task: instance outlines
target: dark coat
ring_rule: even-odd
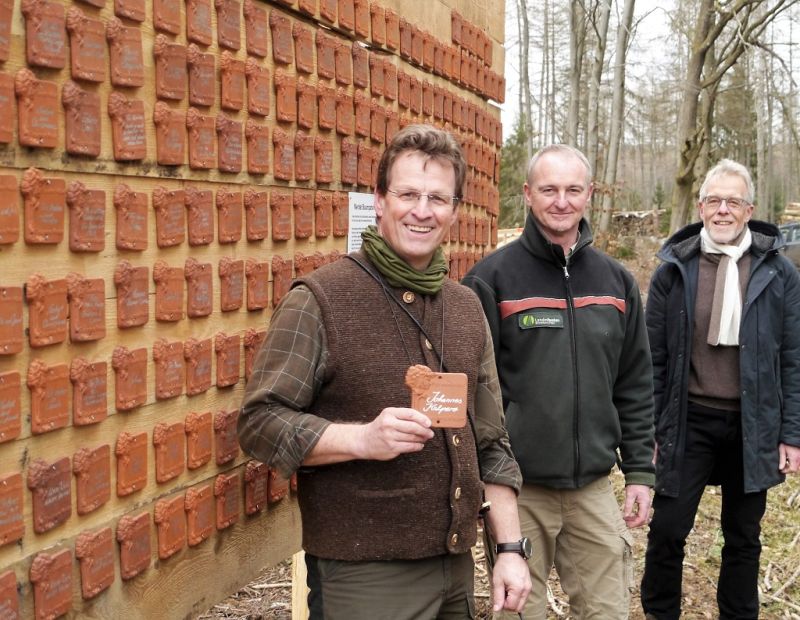
[[[744,299],[740,329],[740,379],[745,493],[766,489],[782,482],[785,476],[779,472],[778,443],[800,446],[800,278],[796,269],[779,251],[783,241],[777,227],[764,222],[749,221],[752,236],[750,277]],[[677,496],[680,491],[679,465],[684,456],[693,319],[698,279],[701,223],[695,223],[685,227],[668,240],[657,256],[665,262],[653,274],[646,306],[646,317],[654,370],[656,438],[658,448],[656,468],[656,491],[667,496]]]

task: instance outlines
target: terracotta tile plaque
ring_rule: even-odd
[[[80,563],[81,585],[82,598],[90,599],[109,587],[113,583],[115,575],[113,537],[111,528],[107,527],[95,532],[84,531],[78,536],[75,543],[75,553]]]
[[[185,498],[182,494],[170,499],[163,499],[156,502],[154,513],[154,520],[157,529],[158,545],[158,555],[161,560],[165,560],[184,548],[186,544],[186,517],[184,507]]]
[[[386,46],[392,50],[398,50],[400,43],[399,15],[393,10],[386,7],[385,13],[386,29]]]
[[[186,114],[181,110],[170,109],[168,105],[162,101],[157,101],[154,108],[153,119],[156,129],[157,161],[159,165],[181,165],[185,163],[185,154]]]
[[[351,47],[352,65],[352,80],[355,86],[361,88],[366,88],[369,84],[369,51],[358,42],[353,42]]]
[[[305,190],[295,189],[293,201],[294,203],[294,214],[295,228],[294,235],[296,239],[305,239],[310,237],[313,230],[313,221],[314,207],[313,209],[314,194],[313,190]]]
[[[189,164],[191,169],[212,169],[216,163],[216,125],[214,117],[200,114],[196,109],[190,107],[187,113],[187,127],[189,131]]]
[[[153,431],[153,443],[155,447],[156,479],[157,483],[164,483],[180,475],[185,469],[186,450],[184,446],[185,438],[184,422],[179,422],[171,424],[160,422],[155,425]]]
[[[423,31],[415,25],[411,23],[410,27],[412,35],[411,61],[419,66],[423,66],[424,43],[423,39],[424,35]]]
[[[216,500],[216,526],[219,531],[232,525],[238,521],[240,497],[239,476],[235,470],[232,474],[221,474],[216,477],[214,485],[214,493]]]
[[[246,49],[248,54],[262,58],[266,57],[268,53],[268,22],[266,9],[262,8],[260,4],[257,0],[244,0],[243,5],[243,10],[245,25]]]
[[[74,82],[68,79],[62,90],[62,102],[65,112],[65,148],[69,154],[97,157],[100,153],[101,137],[100,98],[99,94],[82,89]]]
[[[239,440],[236,433],[236,424],[239,417],[239,409],[230,409],[227,411],[218,411],[214,418],[214,451],[216,454],[216,460],[217,465],[223,465],[232,461],[239,455]]]
[[[242,168],[243,138],[242,123],[220,115],[216,118],[216,129],[218,137],[218,167],[220,171],[234,173],[240,172]]]
[[[335,51],[335,78],[337,83],[341,85],[346,86],[352,83],[352,45],[343,41],[337,40]]]
[[[320,238],[325,238],[329,236],[331,231],[332,203],[334,195],[330,192],[317,190],[315,196],[315,237]]]
[[[327,34],[322,30],[318,29],[315,35],[315,42],[317,50],[317,74],[320,78],[331,79],[335,78],[336,67],[335,58],[335,52],[337,44],[335,37]]]
[[[192,257],[186,259],[184,270],[187,282],[187,316],[191,318],[197,318],[210,315],[212,311],[213,296],[212,273],[211,263],[201,263]]]
[[[108,113],[112,123],[112,136],[114,159],[118,161],[132,161],[144,159],[146,155],[146,139],[144,102],[140,99],[129,99],[116,92],[111,92],[108,101]]]
[[[19,141],[22,146],[53,148],[58,144],[58,88],[55,82],[38,80],[30,69],[22,68],[17,73],[14,80],[16,94],[18,102],[18,119]]]
[[[354,116],[353,97],[345,89],[340,87],[337,91],[336,102],[336,130],[338,134],[345,136],[349,136],[353,134],[354,128]]]
[[[316,183],[331,183],[333,180],[333,142],[318,135],[314,139]]]
[[[347,192],[336,192],[334,197],[333,208],[333,233],[334,237],[342,237],[347,235],[349,223],[349,198]]]
[[[410,80],[410,108],[413,114],[420,114],[422,111],[422,100],[423,96],[422,92],[423,90],[421,81],[412,77]]]
[[[212,190],[202,190],[188,185],[185,189],[185,202],[187,210],[188,228],[188,238],[190,246],[208,245],[214,240],[213,195]]]
[[[245,62],[237,59],[227,50],[222,53],[220,62],[221,82],[221,108],[236,111],[241,110],[244,104],[245,76]]]
[[[196,469],[204,465],[210,461],[212,450],[212,417],[211,412],[191,412],[186,416],[185,423],[185,432],[187,436],[187,467],[190,469]],[[209,370],[210,368],[210,358],[209,360]]]
[[[369,136],[370,128],[370,116],[371,110],[369,97],[359,92],[355,92],[354,96],[355,118],[355,135],[365,137]]]
[[[269,477],[269,469],[266,464],[255,461],[249,461],[246,466],[244,475],[245,483],[245,514],[250,515],[255,514],[262,510],[267,504],[268,497]]]
[[[183,348],[183,342],[168,342],[161,337],[153,343],[153,358],[156,372],[155,389],[156,399],[163,399],[172,398],[182,393],[185,380],[185,374]]]
[[[337,13],[337,0],[319,0],[319,10],[321,17],[330,22],[335,24]]]
[[[188,396],[199,394],[208,390],[211,386],[211,370],[212,346],[211,339],[198,340],[194,338],[189,338],[184,344],[184,354],[186,378],[186,391]]]
[[[373,96],[380,96],[384,94],[384,60],[375,53],[371,53],[369,57],[370,79],[370,91]]]
[[[224,188],[217,190],[216,199],[216,204],[218,212],[218,239],[219,243],[236,243],[241,239],[242,231],[242,193],[239,191],[234,191]]]
[[[0,443],[8,441],[18,437],[21,431],[21,382],[18,370],[0,373]],[[0,532],[0,546],[4,543]]]
[[[222,312],[238,310],[242,306],[242,302],[244,289],[244,259],[235,260],[229,257],[222,257],[219,262],[220,292],[220,308]]]
[[[257,355],[266,336],[266,330],[258,330],[254,328],[250,328],[244,332],[245,373],[245,379],[248,381],[253,371],[253,366]]]
[[[211,0],[186,0],[186,19],[187,39],[192,42],[205,46],[211,45],[213,40],[211,5]]]
[[[422,108],[423,114],[430,117],[433,116],[434,108],[434,94],[433,85],[427,81],[423,81],[422,86]]]
[[[115,187],[114,198],[114,204],[116,211],[116,248],[123,250],[143,250],[147,249],[148,217],[148,204],[147,195],[143,192],[135,192],[127,184],[120,184]]]
[[[104,82],[106,72],[106,53],[105,26],[102,21],[86,17],[82,11],[72,5],[67,12],[66,19],[66,26],[70,36],[71,75],[74,79],[80,79],[95,82]]]
[[[38,272],[29,276],[25,289],[27,300],[29,304],[29,339],[32,347],[39,347],[66,341],[68,318],[67,279],[48,280]]]
[[[52,462],[48,462],[40,458],[34,459],[28,468],[27,485],[32,493],[33,515],[33,524],[35,533],[43,533],[65,522],[71,516],[71,469],[69,457],[63,457]]]
[[[347,185],[355,184],[357,180],[358,148],[357,143],[346,140],[341,140],[341,180],[342,184]]]
[[[370,3],[369,9],[370,15],[371,35],[371,39],[374,44],[381,46],[386,45],[386,30],[385,11],[383,6],[378,2],[374,0]]]
[[[321,85],[317,85],[318,105],[318,125],[320,129],[331,129],[335,128],[336,122],[336,94],[335,89]]]
[[[144,85],[144,67],[141,31],[137,26],[127,27],[116,17],[111,17],[106,25],[106,36],[109,46],[111,85],[138,87]]]
[[[354,0],[338,0],[338,24],[341,28],[350,32],[354,31],[355,21],[355,17]]]
[[[283,477],[273,468],[269,468],[269,482],[268,501],[270,504],[278,502],[287,496],[289,492],[289,479]]]
[[[275,178],[288,181],[292,179],[294,171],[294,162],[295,158],[294,141],[291,135],[278,127],[273,128],[274,166],[273,174]]]
[[[371,113],[370,136],[373,141],[383,145],[385,140],[386,126],[386,110],[383,104],[374,99],[373,98],[371,105]]]
[[[354,19],[354,27],[356,35],[367,40],[370,34],[370,11],[369,0],[352,0],[355,14]]]
[[[243,194],[244,202],[247,241],[258,241],[267,238],[268,234],[269,218],[269,193],[266,191],[257,191],[252,188],[248,188]]]
[[[222,331],[216,335],[214,340],[216,357],[216,383],[217,387],[226,387],[234,385],[238,382],[240,375],[240,359],[241,355],[240,346],[240,338],[238,334],[234,334],[229,336]]]
[[[294,39],[295,57],[295,62],[296,68],[299,73],[310,74],[314,72],[314,46],[312,30],[302,25],[300,21],[294,21],[292,28],[292,34]]]
[[[261,124],[251,119],[247,119],[245,126],[245,137],[247,144],[247,169],[250,174],[265,174],[269,172],[270,168],[269,164],[270,160],[271,142],[269,132],[269,126],[265,124]]]
[[[111,487],[110,478],[110,448],[108,444],[104,444],[93,449],[81,448],[74,454],[72,467],[76,480],[77,512],[80,515],[88,514],[98,508],[109,500]]]
[[[196,546],[211,536],[214,530],[215,520],[215,508],[212,484],[207,485],[191,487],[187,490],[185,498],[185,507],[188,528],[187,537],[189,546]]]
[[[69,273],[67,277],[67,288],[69,307],[69,333],[71,342],[82,342],[102,339],[106,335],[105,314],[105,291],[104,280],[100,278],[88,279],[76,273]]]
[[[116,346],[112,358],[112,367],[115,372],[116,385],[115,398],[116,409],[120,411],[128,411],[145,403],[147,396],[147,352],[146,348],[131,350],[123,346]]]
[[[195,43],[188,45],[187,52],[187,60],[189,87],[189,101],[190,105],[209,106],[214,105],[216,80],[215,69],[215,54],[201,52]]]
[[[153,25],[155,30],[178,36],[181,32],[181,4],[180,0],[153,0]]]
[[[145,22],[145,0],[114,0],[114,11],[115,15],[133,20],[139,22]]]
[[[0,616],[9,620],[17,620],[20,618],[19,611],[19,595],[17,589],[17,584],[15,574],[12,569],[0,574]]]
[[[406,19],[401,17],[399,20],[399,49],[402,57],[407,60],[411,60],[412,40],[412,26]]]
[[[399,117],[396,111],[390,110],[387,114],[385,140],[386,144],[390,143],[399,130]]]
[[[155,38],[153,48],[153,55],[155,60],[156,74],[156,94],[157,98],[179,101],[183,99],[186,91],[187,73],[187,51],[184,45],[173,43],[164,34],[158,34]]]
[[[241,3],[237,0],[215,0],[215,5],[217,12],[217,37],[218,45],[235,51],[240,49],[241,45],[240,34],[240,17],[242,10]]]
[[[14,473],[0,477],[0,546],[22,539],[24,532],[24,526],[23,515],[24,511],[22,479],[21,473]]]
[[[39,619],[59,617],[69,612],[72,608],[72,556],[68,548],[53,554],[42,552],[36,555],[30,567],[29,577],[33,587],[35,617]]]
[[[277,306],[285,294],[289,291],[292,278],[292,260],[283,258],[277,255],[273,255],[272,260],[272,276],[273,283],[272,298],[273,308]]]
[[[276,63],[288,65],[293,63],[293,50],[292,21],[286,16],[276,9],[270,9],[269,23],[272,34],[273,54],[273,58]]]
[[[70,250],[74,252],[98,252],[104,250],[105,234],[105,190],[89,190],[81,181],[72,181],[67,189],[66,200],[70,212],[69,235],[69,242]]]
[[[13,0],[3,0],[0,3],[0,61],[4,61],[8,60],[10,48],[11,32],[11,24],[14,4]],[[0,605],[0,614],[3,608]]]
[[[0,287],[0,355],[8,355],[19,353],[22,349],[24,337],[23,324],[23,300],[22,287]]]
[[[28,0],[21,4],[21,11],[25,19],[26,58],[28,65],[60,69],[66,65],[67,45],[65,9],[62,3],[43,0]]]
[[[298,181],[307,181],[312,179],[314,171],[314,136],[308,135],[302,131],[298,131],[295,136],[295,173],[294,178]]]
[[[272,213],[271,224],[273,241],[285,241],[291,238],[292,229],[291,224],[292,198],[291,192],[272,190],[270,200],[270,205]]]
[[[19,216],[19,193],[16,176],[10,175],[0,175],[0,244],[6,244],[15,243],[19,238],[20,225]],[[0,353],[2,353],[2,345],[0,345]],[[3,94],[0,94],[0,99],[2,99]],[[0,103],[0,108],[2,108],[2,103]]]
[[[123,497],[143,488],[147,482],[147,432],[134,434],[124,431],[118,437],[115,450],[117,458],[117,495]]]
[[[294,76],[287,74],[280,70],[275,70],[275,77],[276,103],[276,115],[278,120],[288,122],[295,122],[297,115],[297,102],[296,79]]]
[[[141,573],[149,567],[151,559],[150,516],[147,511],[136,516],[126,515],[120,518],[117,525],[116,537],[119,544],[120,562],[120,576],[125,580],[130,579]]]
[[[259,64],[254,58],[248,58],[245,64],[245,73],[247,85],[247,93],[248,113],[266,117],[269,113],[271,83],[270,82],[270,72],[268,68]]]
[[[311,129],[315,126],[316,112],[316,106],[317,90],[315,85],[307,82],[302,78],[298,78],[297,83],[297,122],[300,127],[306,129]]]
[[[156,235],[158,248],[169,247],[181,244],[185,238],[185,195],[184,190],[168,190],[162,186],[154,188],[152,198],[153,204],[156,214]]]
[[[298,278],[302,277],[312,272],[315,268],[315,259],[314,255],[305,255],[301,252],[294,252],[295,277]]]
[[[362,143],[358,143],[357,181],[359,185],[366,186],[371,186],[371,180],[372,164],[374,153],[373,149]]]
[[[62,242],[64,231],[64,215],[66,208],[66,184],[62,178],[46,178],[38,168],[28,168],[24,173],[21,181],[20,190],[23,196],[25,219],[25,241],[29,244],[56,244]]]
[[[422,32],[422,46],[423,44],[422,63],[423,67],[430,71],[434,68],[435,58],[435,38],[429,32]]]
[[[390,59],[384,59],[384,96],[391,101],[397,100],[398,90],[397,69]]]
[[[260,262],[253,258],[248,258],[245,265],[245,273],[247,281],[247,310],[251,311],[265,309],[268,305],[269,278],[270,270],[270,265],[268,261]]]
[[[69,377],[73,385],[73,425],[80,426],[99,422],[107,418],[107,363],[103,361],[90,362],[82,357],[76,357],[71,361]]]
[[[146,266],[133,267],[129,261],[122,259],[115,270],[114,279],[117,291],[117,324],[119,328],[125,328],[139,326],[146,324],[148,320],[149,310],[148,285],[148,270]]]
[[[410,76],[402,70],[397,73],[398,79],[398,96],[397,100],[400,107],[407,109],[410,107]]]
[[[317,6],[318,0],[298,0],[298,9],[303,13],[312,17],[316,15],[317,11]]]

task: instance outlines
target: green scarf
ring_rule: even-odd
[[[429,265],[424,272],[416,270],[400,257],[396,253],[378,233],[376,226],[370,225],[361,235],[363,243],[362,248],[370,260],[391,286],[406,288],[418,294],[435,294],[441,289],[448,271],[448,267],[441,247],[437,248]]]

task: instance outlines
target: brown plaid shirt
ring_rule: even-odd
[[[321,388],[328,358],[325,330],[318,303],[309,289],[301,284],[289,292],[273,315],[265,341],[257,356],[240,411],[238,432],[240,444],[246,453],[271,466],[287,477],[299,468],[330,422],[312,414],[306,413]],[[474,421],[478,442],[478,454],[484,482],[509,486],[519,491],[522,481],[518,466],[513,456],[504,423],[499,384],[489,330],[487,323],[487,337],[478,378]]]

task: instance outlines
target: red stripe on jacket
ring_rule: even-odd
[[[532,309],[567,309],[567,303],[565,299],[561,299],[541,297],[531,297],[519,300],[510,300],[499,302],[499,307],[501,319],[504,319],[513,314]],[[573,302],[574,308],[581,308],[593,305],[611,305],[624,314],[626,310],[626,303],[624,299],[608,296],[587,296],[574,298]]]

